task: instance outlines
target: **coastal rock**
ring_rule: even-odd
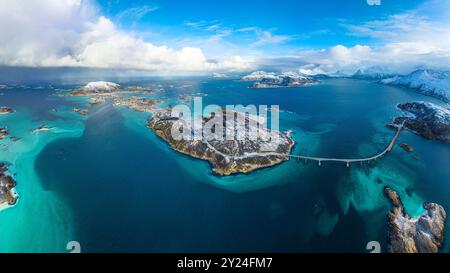
[[[427,69],[421,69],[413,72],[407,75],[403,76],[397,76],[381,80],[380,83],[391,85],[400,86],[413,89],[417,91],[426,95],[432,96],[447,102],[450,102],[450,71],[442,71]]]
[[[2,163],[0,163],[0,209],[4,206],[12,206],[16,204],[18,198],[14,191],[16,184],[15,180],[10,176],[7,173],[8,169],[6,165]]]
[[[389,244],[388,251],[392,253],[436,253],[441,246],[444,238],[444,233],[446,213],[443,207],[434,203],[428,203],[424,204],[425,212],[418,217],[414,218],[407,214],[404,209],[402,202],[397,192],[385,186],[384,192],[386,196],[392,204],[392,208],[388,215],[389,239]]]
[[[0,115],[3,114],[15,113],[13,112],[15,111],[11,108],[2,106],[1,108],[0,106]]]
[[[249,75],[245,76],[240,80],[245,81],[252,81],[257,82],[250,86],[253,88],[274,88],[293,87],[297,87],[313,85],[318,83],[318,81],[310,77],[304,76],[293,72],[289,72],[281,74],[277,74],[273,72],[256,71]]]
[[[450,110],[427,102],[412,102],[408,103],[400,104],[397,107],[403,111],[405,115],[396,118],[391,126],[398,125],[404,123],[404,128],[408,129],[428,139],[437,140],[450,144]]]
[[[231,140],[217,138],[212,140],[188,140],[176,140],[172,135],[172,128],[176,122],[184,122],[179,118],[171,117],[169,112],[163,113],[156,114],[149,119],[148,124],[148,128],[152,130],[175,150],[181,153],[210,162],[214,173],[224,176],[241,173],[248,173],[258,169],[264,168],[276,165],[289,159],[288,157],[294,144],[289,132],[280,132],[264,130],[259,132],[261,137],[242,140],[235,139]],[[241,115],[240,113],[223,110],[224,124],[223,128],[227,128],[225,122],[236,115]],[[276,143],[265,140],[268,137],[276,138],[276,133],[279,137]],[[249,124],[249,116],[241,120]],[[203,119],[203,126],[209,120]],[[225,132],[214,132],[219,135]]]

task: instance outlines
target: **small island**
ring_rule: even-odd
[[[148,128],[154,131],[159,137],[165,141],[175,150],[186,155],[196,158],[208,161],[211,165],[214,173],[221,176],[227,176],[240,173],[242,174],[249,173],[256,170],[273,166],[288,160],[294,143],[290,132],[282,132],[263,130],[260,134],[266,135],[261,138],[242,140],[175,140],[172,136],[172,129],[175,122],[182,121],[178,118],[173,118],[168,111],[157,113],[150,118],[148,122]],[[242,113],[223,110],[224,126],[226,120]],[[276,144],[264,140],[271,136],[275,137],[279,136]],[[248,121],[249,117],[245,117],[240,121],[250,125]],[[203,119],[203,125],[209,120]]]
[[[119,84],[108,82],[98,81],[100,82],[91,82],[86,85],[67,94],[64,96],[71,97],[87,97],[91,99],[91,105],[97,105],[103,103],[107,100],[116,100],[120,99],[120,94],[130,94],[134,93],[149,94],[155,93],[157,91],[146,89],[136,86],[125,88],[121,87]]]
[[[0,140],[1,140],[7,136],[8,136],[8,132],[6,128],[1,128],[0,126]]]
[[[87,109],[73,108],[72,111],[79,114],[83,116],[85,116],[89,114],[90,110]]]
[[[8,86],[3,84],[0,84],[0,89],[4,89],[8,88]]]
[[[133,110],[140,112],[151,112],[159,110],[154,105],[161,104],[161,100],[142,98],[134,96],[128,97],[121,95],[134,94],[144,94],[146,95],[155,93],[157,91],[141,88],[143,87],[136,86],[124,88],[115,83],[107,82],[92,82],[65,95],[68,97],[87,97],[91,99],[91,106],[93,106],[104,103],[108,100],[112,101],[114,106],[125,106]],[[86,116],[90,111],[85,109],[74,108],[73,111]]]
[[[296,87],[309,86],[314,85],[319,83],[318,81],[310,77],[298,74],[299,73],[289,72],[278,74],[271,72],[257,71],[245,76],[241,80],[243,81],[256,82],[249,87],[254,88],[279,88]]]
[[[395,118],[393,124],[388,125],[388,127],[393,129],[404,122],[404,128],[405,128],[427,139],[443,141],[445,143],[450,144],[450,110],[428,102],[407,102],[409,103],[400,104],[396,107],[403,111],[404,115]]]
[[[399,195],[393,190],[385,186],[384,193],[392,205],[392,208],[388,215],[389,241],[388,251],[392,253],[437,253],[443,242],[446,214],[444,208],[438,204],[432,203],[428,203],[424,204],[425,212],[418,217],[413,218],[406,213]]]
[[[37,127],[30,130],[31,133],[34,133],[44,131],[49,131],[53,129],[53,128],[48,126],[44,124],[42,124]]]
[[[0,163],[0,210],[4,209],[4,208],[12,206],[16,204],[18,197],[14,190],[16,186],[16,182],[12,177],[7,174],[8,169],[5,163]]]
[[[13,108],[2,106],[0,108],[0,115],[3,114],[8,114],[16,112],[12,109]]]
[[[398,145],[406,151],[406,152],[410,153],[414,151],[414,148],[410,145],[406,143],[402,143]]]

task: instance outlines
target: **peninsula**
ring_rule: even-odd
[[[14,190],[16,183],[14,179],[10,176],[7,173],[8,169],[6,165],[4,163],[0,163],[0,210],[6,207],[12,206],[16,204],[18,197],[15,193]]]
[[[395,128],[400,124],[404,124],[404,128],[409,130],[425,138],[435,140],[440,140],[450,145],[450,110],[428,102],[409,102],[407,103],[397,105],[398,108],[403,111],[404,115],[395,118],[393,124],[387,126],[390,128]]]

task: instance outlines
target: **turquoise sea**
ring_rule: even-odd
[[[59,81],[16,85],[0,91],[0,106],[14,107],[16,114],[0,115],[0,127],[7,127],[12,136],[21,137],[20,141],[0,140],[0,161],[8,163],[18,185],[19,201],[15,207],[0,211],[0,252],[67,252],[66,245],[69,241],[79,241],[83,252],[349,252],[367,252],[366,245],[369,241],[378,241],[386,248],[386,215],[390,207],[382,192],[386,184],[398,191],[409,213],[415,215],[421,214],[423,202],[436,202],[450,209],[450,149],[447,145],[428,140],[409,132],[402,132],[398,143],[406,142],[416,149],[411,155],[398,146],[391,153],[371,166],[354,165],[349,168],[342,164],[326,163],[320,167],[312,163],[307,165],[293,161],[246,175],[238,175],[223,178],[213,175],[208,163],[182,155],[172,150],[146,127],[147,114],[113,106],[109,103],[94,107],[88,117],[72,112],[72,107],[87,108],[87,100],[60,97],[60,93],[78,87],[89,79],[68,82]],[[122,79],[107,79],[125,86],[137,85],[162,90],[153,97],[165,98],[166,104],[176,103],[179,95],[202,95],[204,104],[231,105],[280,105],[280,129],[293,130],[296,143],[294,154],[330,157],[354,157],[369,156],[383,150],[394,133],[384,127],[399,113],[395,104],[411,101],[441,102],[406,89],[391,87],[361,80],[343,79],[325,79],[317,86],[282,89],[249,89],[248,84],[235,80],[217,80],[205,78],[176,78]],[[50,126],[52,130],[33,133],[29,131],[43,124]],[[443,252],[450,252],[448,227]]]

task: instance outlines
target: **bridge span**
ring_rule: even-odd
[[[345,163],[349,168],[351,163],[359,163],[370,162],[382,157],[392,151],[399,136],[404,127],[404,123],[399,125],[397,130],[395,134],[391,140],[388,146],[380,153],[370,157],[364,158],[345,159],[337,158],[315,157],[310,156],[294,155],[288,155],[289,158],[293,158],[299,161],[304,160],[305,164],[309,161],[313,161],[318,162],[318,165],[321,166],[323,162],[340,162]],[[283,154],[278,154],[281,155]]]

